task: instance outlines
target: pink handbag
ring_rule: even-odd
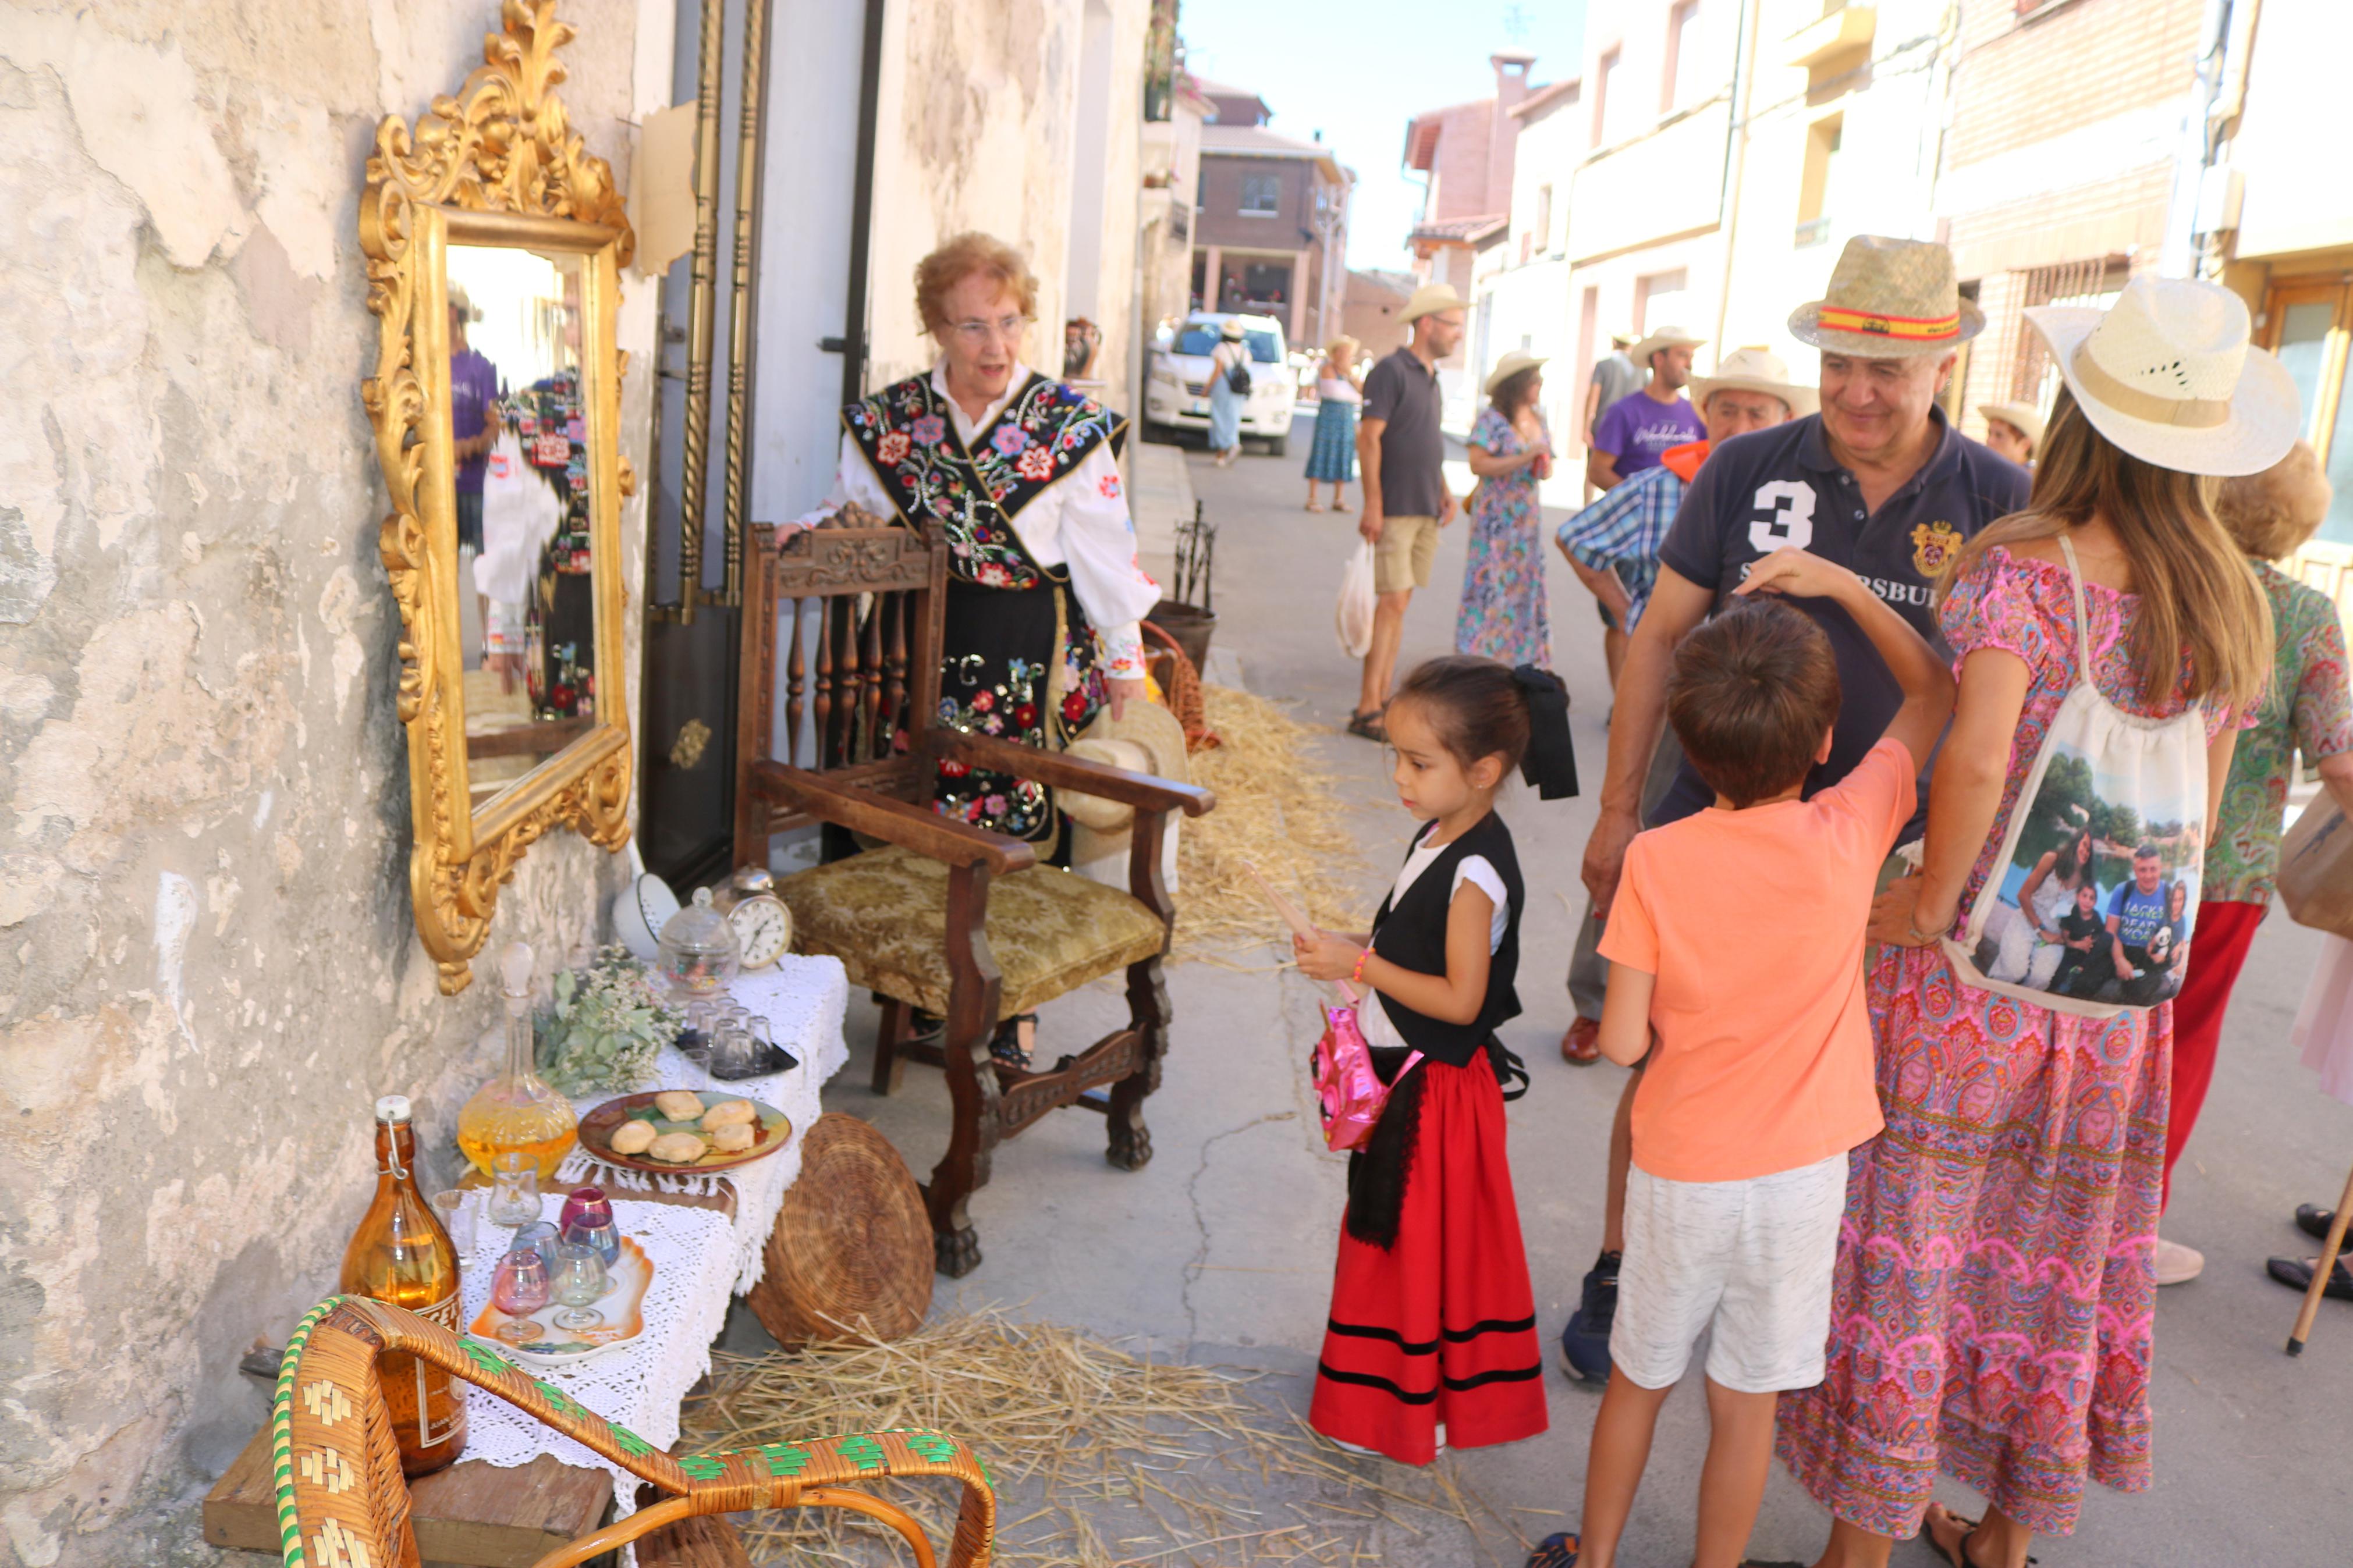
[[[1314,1050],[1313,1066],[1324,1136],[1329,1150],[1341,1152],[1356,1151],[1369,1141],[1391,1089],[1375,1073],[1368,1047],[1356,1022],[1356,1005],[1324,1005],[1325,1027]],[[1415,1050],[1398,1070],[1398,1079],[1422,1058]]]

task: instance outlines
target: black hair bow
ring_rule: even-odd
[[[1523,778],[1536,787],[1542,800],[1573,797],[1580,792],[1568,721],[1568,696],[1564,683],[1553,672],[1532,665],[1518,665],[1513,674],[1529,707],[1531,737],[1522,764]]]

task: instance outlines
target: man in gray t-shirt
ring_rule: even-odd
[[[1374,546],[1376,607],[1371,643],[1365,658],[1359,701],[1346,726],[1350,733],[1386,742],[1381,715],[1389,695],[1406,610],[1414,588],[1428,584],[1438,530],[1451,520],[1457,505],[1443,479],[1444,441],[1440,425],[1441,395],[1435,365],[1461,345],[1467,307],[1450,286],[1434,284],[1415,291],[1398,319],[1413,328],[1410,342],[1376,364],[1366,377],[1357,438],[1364,497],[1358,531]]]
[[[1596,362],[1589,384],[1582,428],[1583,443],[1589,448],[1595,426],[1603,413],[1647,384],[1647,370],[1635,364],[1628,351],[1636,339],[1630,333],[1612,333],[1612,353]]]

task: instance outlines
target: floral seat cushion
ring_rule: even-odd
[[[947,1012],[950,976],[944,947],[949,866],[898,847],[883,847],[781,879],[776,890],[791,909],[798,951],[840,958],[851,983],[943,1016]],[[1145,906],[1124,892],[1059,868],[1039,866],[990,880],[985,928],[987,942],[1002,975],[999,1019],[1028,1012],[1071,989],[1161,952],[1166,927]]]

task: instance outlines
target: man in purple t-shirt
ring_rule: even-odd
[[[487,458],[495,437],[495,406],[498,396],[498,374],[492,363],[468,344],[467,326],[481,317],[460,289],[452,288],[450,297],[450,378],[454,454],[457,459],[456,489],[459,545],[479,551],[482,548],[482,501]]]
[[[1658,466],[1662,453],[1672,447],[1705,438],[1705,425],[1681,390],[1689,383],[1694,348],[1705,341],[1671,326],[1654,331],[1630,353],[1635,363],[1650,370],[1649,384],[1608,407],[1595,425],[1588,459],[1588,480],[1604,491],[1641,470]]]

